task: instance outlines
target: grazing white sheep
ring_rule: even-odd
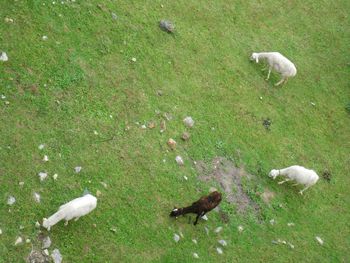
[[[85,215],[89,213],[96,208],[97,202],[97,201],[96,197],[95,197],[90,194],[87,194],[83,196],[75,199],[61,206],[60,207],[58,211],[47,219],[45,217],[43,220],[43,227],[45,227],[49,232],[51,227],[51,226],[56,225],[55,224],[64,219],[66,221],[64,225],[68,225],[68,221],[74,218],[76,222],[80,217]]]
[[[268,66],[269,71],[266,80],[268,80],[270,76],[271,70],[273,69],[282,75],[282,79],[277,83],[274,85],[277,86],[283,83],[287,83],[289,77],[293,77],[296,75],[297,71],[295,65],[288,59],[278,52],[262,52],[260,53],[252,53],[251,58],[251,60],[255,60],[257,64],[258,62],[259,64],[259,60],[266,59]]]
[[[302,167],[302,166],[295,165],[282,169],[278,170],[274,169],[270,171],[269,176],[273,178],[274,179],[278,176],[282,176],[287,178],[285,180],[278,183],[278,184],[282,184],[288,181],[294,180],[297,183],[293,185],[296,185],[301,184],[306,186],[306,187],[298,193],[302,194],[307,189],[318,181],[319,177],[316,173],[315,171]]]

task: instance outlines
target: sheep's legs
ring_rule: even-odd
[[[291,180],[291,179],[288,178],[283,181],[277,183],[279,184],[282,184]]]
[[[65,221],[64,226],[67,226],[68,225],[68,221],[69,220]]]
[[[270,75],[271,71],[271,67],[269,67],[268,75],[267,76],[266,80],[269,80]]]
[[[302,195],[304,191],[308,189],[310,186],[308,186],[306,187],[298,193],[302,194],[300,195]]]
[[[199,217],[201,217],[205,215],[206,213],[207,212],[203,212],[199,214],[198,213],[196,219],[194,223],[195,226],[198,222]]]
[[[284,82],[286,83],[287,82],[287,78],[283,77],[279,82],[274,85],[277,86],[278,86]]]
[[[73,220],[75,221],[79,221],[77,220],[81,217],[78,217]]]

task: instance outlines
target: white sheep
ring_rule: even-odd
[[[69,220],[70,220],[74,218],[76,222],[80,217],[85,215],[89,213],[96,208],[97,202],[97,201],[96,197],[95,197],[90,194],[87,194],[83,196],[75,199],[61,206],[60,207],[58,211],[47,219],[45,217],[43,220],[43,227],[47,228],[48,231],[50,231],[50,228],[54,225],[60,221],[64,219],[66,221],[64,225],[67,225]]]
[[[277,86],[283,83],[287,83],[289,77],[293,77],[296,75],[297,71],[295,65],[288,59],[284,56],[278,52],[262,52],[260,53],[252,53],[251,58],[251,60],[255,60],[257,64],[262,59],[266,59],[268,66],[269,69],[268,74],[266,80],[268,80],[270,76],[271,70],[273,69],[282,75],[282,79],[277,83],[274,85]]]
[[[296,185],[301,184],[306,186],[306,187],[298,193],[302,194],[307,189],[311,186],[315,184],[319,180],[319,176],[317,175],[315,171],[296,165],[295,165],[279,170],[274,169],[270,171],[269,176],[273,178],[274,179],[278,176],[282,176],[287,178],[285,180],[278,183],[278,184],[282,184],[288,181],[294,180],[297,183],[293,185]]]

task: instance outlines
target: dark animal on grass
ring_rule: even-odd
[[[171,217],[176,217],[190,213],[192,213],[197,214],[196,221],[195,219],[194,225],[196,225],[198,221],[199,217],[203,217],[205,214],[213,209],[217,206],[218,206],[222,199],[222,197],[221,193],[215,191],[206,196],[202,196],[199,200],[195,202],[190,206],[182,208],[175,208],[171,211],[170,216]]]

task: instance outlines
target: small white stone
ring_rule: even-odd
[[[40,150],[44,149],[45,145],[44,144],[40,144],[38,147],[39,151]]]
[[[175,161],[176,159],[177,164],[182,166],[183,164],[184,166],[184,162],[181,156],[176,156]]]
[[[222,231],[223,227],[219,226],[221,227],[217,227],[214,231],[216,233],[218,233]]]
[[[42,244],[42,249],[46,249],[50,247],[52,242],[51,241],[50,237],[48,236],[47,236],[43,239]]]
[[[9,101],[5,101],[5,105],[9,105],[11,103]]]
[[[41,198],[40,194],[39,194],[35,192],[34,192],[33,196],[35,201],[38,203],[40,203],[41,199]]]
[[[8,205],[12,206],[16,201],[15,197],[13,196],[9,196],[7,202]]]
[[[98,135],[99,133],[95,130],[93,131],[94,135]]]
[[[19,186],[23,187],[24,183],[25,182],[19,182]]]
[[[0,235],[2,235],[3,231],[2,233],[2,229],[0,229]]]
[[[40,181],[41,181],[45,180],[48,175],[46,172],[39,172],[38,176],[40,177]]]
[[[202,219],[208,221],[208,217],[205,215],[201,217]]]
[[[82,167],[78,166],[74,168],[76,173],[79,173],[81,171]]]
[[[39,222],[37,221],[35,224],[36,229],[37,228],[41,228],[39,227],[41,226]]]
[[[289,242],[288,241],[288,244],[292,250],[293,249],[296,247],[294,245]]]
[[[196,253],[193,253],[193,257],[198,259],[199,257],[200,256]]]
[[[22,237],[18,237],[15,242],[15,245],[18,245],[22,243],[23,241]]]
[[[290,222],[286,224],[290,227],[293,226],[295,226],[295,224]]]
[[[49,159],[47,155],[44,155],[43,161],[45,162],[49,161]]]
[[[107,184],[104,182],[100,182],[103,187],[107,189]]]
[[[54,180],[57,180],[58,176],[58,174],[54,174],[53,177]]]
[[[323,245],[324,243],[324,241],[318,236],[315,237],[315,238],[318,242],[319,244]]]
[[[173,236],[175,242],[178,242],[180,240],[180,236],[178,234],[174,234],[174,238]]]
[[[49,252],[48,249],[46,249],[42,251],[45,253],[43,254],[47,254],[45,255],[49,256]]]
[[[227,246],[227,242],[224,240],[219,240],[218,243],[219,243],[223,246]]]
[[[5,95],[1,95],[1,99],[6,99],[6,96]]]
[[[189,116],[185,118],[184,117],[183,121],[186,126],[190,128],[191,128],[193,127],[195,122],[194,121],[192,118],[192,117]]]
[[[243,232],[244,228],[242,225],[239,225],[238,228],[238,230],[240,233]]]
[[[4,61],[4,62],[8,61],[8,57],[6,53],[5,52],[1,52],[0,59],[0,61]]]
[[[275,219],[272,219],[269,221],[271,225],[275,225],[276,223]]]
[[[312,107],[313,106],[315,106],[317,105],[313,102],[311,102]]]
[[[132,60],[132,62],[136,62],[138,60],[134,57],[130,60]]]
[[[24,228],[23,224],[22,226],[21,224],[19,227],[20,230],[23,230]]]
[[[62,261],[62,255],[61,255],[59,250],[58,249],[54,249],[52,252],[51,256],[54,262],[55,263],[61,263]],[[73,3],[73,0],[72,1]]]
[[[188,180],[187,176],[183,176],[183,178],[187,181]]]
[[[218,254],[223,254],[223,250],[219,247],[216,248]]]
[[[141,127],[142,129],[146,129],[147,128],[146,125],[142,125]]]
[[[42,40],[46,41],[48,38],[45,34],[43,37],[42,35]]]
[[[26,239],[26,243],[30,243],[32,241],[30,239]]]
[[[11,18],[7,18],[6,16],[5,21],[7,23],[12,23],[15,21]]]
[[[192,239],[192,241],[195,245],[196,244],[198,243],[196,239]]]
[[[108,116],[112,119],[114,117],[111,115]]]

